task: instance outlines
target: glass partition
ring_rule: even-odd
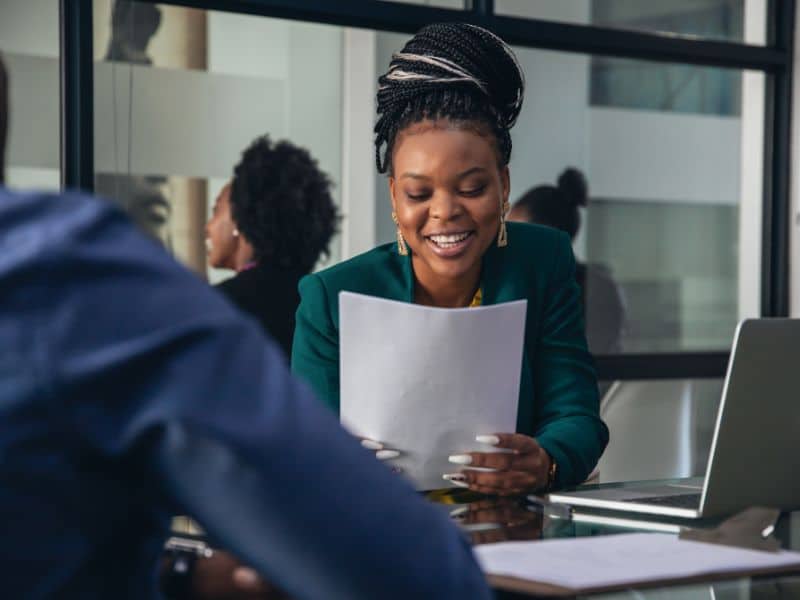
[[[579,209],[580,225],[574,243],[584,295],[590,349],[597,354],[728,350],[737,320],[760,313],[761,210],[762,206],[765,74],[738,70],[619,59],[518,47],[517,52],[528,82],[526,104],[513,132],[512,203],[536,186],[553,185],[568,166],[581,171],[588,184],[588,205]],[[135,2],[95,0],[95,152],[98,191],[121,202],[150,233],[164,242],[181,260],[214,282],[229,275],[206,268],[204,226],[216,195],[228,179],[242,150],[258,135],[285,138],[308,149],[335,184],[334,193],[343,217],[328,265],[395,238],[385,177],[375,174],[372,141],[375,81],[409,36],[405,35]]]
[[[163,242],[187,265],[215,282],[227,275],[206,268],[204,226],[217,193],[229,179],[242,151],[256,138],[267,133],[273,140],[286,139],[307,148],[334,182],[334,197],[339,200],[342,152],[342,78],[343,28],[121,0],[94,0],[95,93],[95,164],[97,192],[120,202],[149,233]],[[338,242],[332,245],[332,261],[340,256]]]
[[[24,188],[57,189],[60,183],[59,128],[59,12],[58,3],[51,0],[3,0],[0,4],[0,51],[8,73],[9,85],[9,116],[6,161],[6,182],[9,187]]]
[[[654,2],[631,0],[495,0],[496,14],[549,20],[580,24],[588,24],[612,28],[692,38],[741,42],[757,45],[765,45],[768,0],[661,0]]]

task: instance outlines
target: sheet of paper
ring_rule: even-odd
[[[527,300],[489,306],[461,309],[440,309],[343,292],[339,299],[340,331],[340,414],[343,425],[356,435],[379,441],[402,455],[391,461],[422,490],[450,487],[441,475],[458,471],[459,467],[448,462],[448,455],[474,450],[491,451],[488,447],[475,442],[475,435],[515,431]]]
[[[475,547],[475,553],[482,568],[486,574],[508,576],[579,590],[610,588],[644,582],[666,580],[702,575],[731,573],[762,569],[796,566],[800,569],[800,553],[792,552],[771,553],[678,539],[675,535],[655,533],[632,533],[617,535],[558,539],[530,542],[507,542]]]

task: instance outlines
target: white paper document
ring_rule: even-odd
[[[398,450],[402,456],[391,461],[422,490],[451,487],[442,474],[459,471],[458,466],[448,462],[448,455],[476,450],[491,451],[488,447],[475,442],[475,435],[515,431],[527,301],[523,300],[491,306],[460,309],[440,309],[343,292],[339,296],[340,334],[340,414],[343,425],[356,435],[382,442],[386,448]]]
[[[800,553],[792,552],[773,553],[679,539],[676,535],[653,533],[631,533],[596,537],[556,539],[530,542],[507,542],[475,547],[475,553],[482,568],[486,574],[509,576],[576,590],[608,589],[652,581],[679,580],[694,576],[754,571],[796,566],[800,571]]]

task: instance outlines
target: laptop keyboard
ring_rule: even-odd
[[[690,493],[688,494],[682,494],[665,496],[629,499],[625,502],[670,507],[695,509],[699,507],[701,497],[701,493]]]

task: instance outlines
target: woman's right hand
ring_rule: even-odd
[[[374,452],[377,459],[381,461],[389,461],[400,456],[400,452],[396,450],[386,448],[383,443],[370,439],[362,438],[361,443],[362,447]],[[401,468],[395,466],[391,466],[392,471],[398,473],[402,472]]]

